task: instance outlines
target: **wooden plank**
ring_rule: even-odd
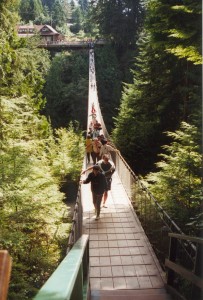
[[[184,278],[188,280],[200,288],[203,289],[203,279],[202,279],[194,274],[190,271],[189,271],[181,266],[180,266],[175,263],[170,261],[171,260],[166,259],[165,261],[165,265],[169,268],[171,269],[175,272],[180,275]]]
[[[0,300],[6,300],[7,298],[8,289],[9,285],[11,271],[11,267],[12,261],[10,256],[7,250],[0,250]]]
[[[83,201],[84,233],[89,234],[90,238],[90,270],[90,279],[91,293],[98,291],[112,290],[110,291],[134,289],[134,291],[141,290],[156,290],[160,288],[164,288],[163,274],[154,253],[140,224],[137,220],[125,191],[115,171],[113,176],[112,187],[109,193],[107,203],[108,208],[101,208],[100,220],[95,221],[94,208],[92,203],[90,186],[86,185],[82,186]],[[121,299],[125,299],[124,295]],[[154,296],[156,300],[159,299]]]

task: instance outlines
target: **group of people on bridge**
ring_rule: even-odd
[[[82,171],[81,175],[88,171],[93,171],[89,173],[86,179],[81,181],[81,183],[86,184],[91,182],[91,187],[93,202],[95,209],[96,216],[95,220],[99,220],[100,216],[101,204],[103,208],[107,208],[106,201],[108,196],[108,192],[111,188],[112,176],[115,171],[115,166],[113,162],[110,158],[110,154],[112,151],[120,153],[118,150],[109,145],[108,141],[102,133],[100,135],[101,125],[96,119],[96,111],[93,103],[92,106],[91,113],[92,119],[89,125],[89,130],[87,134],[85,148],[86,150],[87,164],[90,164],[92,159],[93,165],[88,167],[86,170]],[[103,205],[102,203],[103,198]]]

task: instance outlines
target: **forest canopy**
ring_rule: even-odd
[[[42,93],[45,82],[45,78],[50,69],[51,62],[49,53],[45,50],[38,48],[34,41],[21,39],[16,35],[16,25],[19,20],[17,12],[17,1],[1,1],[0,8],[0,113],[0,223],[1,230],[0,235],[0,248],[8,250],[13,260],[11,280],[8,299],[32,299],[43,283],[56,267],[65,251],[65,245],[70,229],[70,220],[69,209],[65,203],[65,194],[61,192],[61,185],[67,176],[73,180],[77,179],[80,173],[84,152],[84,147],[82,134],[77,125],[70,124],[63,128],[56,130],[52,128],[46,117],[40,113],[46,101]]]

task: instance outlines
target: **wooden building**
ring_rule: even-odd
[[[25,37],[25,38],[33,36],[37,34],[39,34],[41,37],[43,42],[50,43],[54,42],[58,42],[64,40],[64,36],[56,31],[56,30],[49,25],[18,25],[17,28],[18,36],[21,37]]]

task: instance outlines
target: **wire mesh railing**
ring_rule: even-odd
[[[69,235],[68,242],[68,244],[66,252],[67,253],[69,252],[75,243],[82,235],[82,221],[83,217],[82,216],[82,212],[81,193],[81,186],[79,186],[77,196],[75,205],[73,213],[71,228]]]
[[[185,236],[183,232],[171,218],[144,184],[135,174],[120,154],[116,153],[112,153],[112,158],[121,181],[132,204],[146,234],[158,258],[163,270],[169,275],[171,271],[166,262],[171,255],[171,240],[170,235],[172,234],[181,237]],[[174,275],[173,282],[170,287],[170,292],[178,299],[183,299],[182,296],[184,296],[184,299],[190,300],[194,299],[195,294],[195,300],[202,300],[203,291],[200,287],[202,285],[203,269],[201,272],[197,270],[197,266],[202,265],[202,254],[197,254],[201,252],[193,240],[201,240],[199,239],[189,237],[185,239],[177,239],[175,250],[174,250],[176,261],[178,265],[177,269],[179,272]],[[192,276],[194,273],[199,275],[199,277]],[[203,248],[201,244],[201,251]]]
[[[157,200],[139,178],[140,177],[136,176],[122,156],[116,153],[112,153],[112,158],[116,167],[116,170],[129,198],[140,221],[150,242],[151,243],[158,258],[163,269],[165,270],[165,259],[168,255],[169,247],[170,242],[168,234],[170,232],[182,234],[184,233],[182,231],[161,206]],[[195,256],[196,248],[191,242],[185,241],[182,245],[182,247],[187,256],[187,260],[192,262]]]

